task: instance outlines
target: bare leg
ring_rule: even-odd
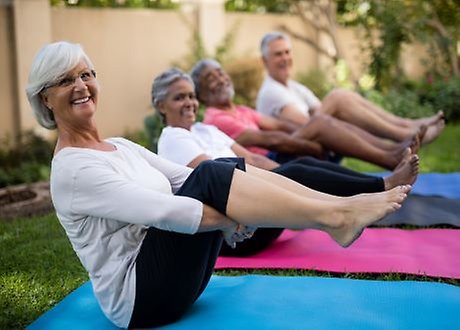
[[[343,122],[329,116],[313,116],[308,123],[293,133],[293,136],[307,140],[317,142],[328,149],[346,156],[353,157],[370,162],[388,169],[394,169],[404,156],[404,152],[407,146],[403,144],[394,150],[390,151],[376,146],[343,124]]]
[[[426,133],[421,141],[422,144],[426,144],[430,143],[436,139],[442,132],[445,127],[445,121],[443,120],[439,120],[434,124],[427,127],[426,132]]]
[[[342,120],[353,124],[373,134],[396,141],[400,142],[410,137],[414,134],[417,127],[404,124],[396,124],[397,120],[395,116],[385,111],[374,106],[371,110],[367,105],[371,103],[366,101],[358,94],[343,90],[334,90],[323,99],[321,109],[325,113]]]
[[[290,183],[286,186],[279,181],[274,184],[268,182],[265,178],[259,177],[254,172],[248,173],[236,170],[233,177],[226,212],[229,217],[244,225],[254,227],[267,227],[301,229],[311,228],[325,231],[339,244],[345,247],[351,244],[360,234],[365,227],[377,221],[387,214],[400,208],[410,189],[410,186],[399,186],[383,193],[363,194],[350,197],[337,198],[333,201],[312,199],[296,193],[302,186],[296,187],[294,192],[290,190]]]
[[[423,127],[426,131],[426,126],[421,126],[412,136],[405,140],[400,143],[395,143],[388,140],[383,139],[372,134],[366,131],[359,127],[341,120],[340,119],[340,123],[349,129],[354,131],[358,135],[374,146],[381,149],[391,151],[399,151],[403,148],[404,149],[410,147],[413,153],[417,153],[420,146],[421,137],[420,136],[426,132],[422,130]],[[320,113],[314,116],[329,116]]]
[[[415,119],[399,117],[385,110],[373,103],[367,100],[358,94],[353,92],[349,92],[362,106],[378,115],[382,118],[396,125],[403,126],[410,128],[417,128],[421,125],[429,126],[436,124],[440,120],[444,120],[444,113],[441,111],[431,116]]]

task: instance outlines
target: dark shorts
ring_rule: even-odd
[[[148,231],[136,260],[136,294],[134,308],[129,326],[130,328],[153,327],[164,325],[178,320],[188,309],[200,295],[207,285],[214,268],[215,263],[222,244],[222,235],[220,231],[205,232],[191,235],[161,230],[151,227]],[[245,170],[244,158],[230,158],[203,162],[193,171],[176,194],[195,198],[225,214],[232,179],[235,168]]]

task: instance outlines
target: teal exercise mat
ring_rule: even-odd
[[[179,321],[161,329],[323,329],[458,329],[460,322],[460,287],[442,283],[405,281],[398,282],[309,277],[284,277],[253,275],[235,277],[213,276],[208,287],[187,314]],[[69,329],[90,330],[116,329],[105,317],[96,302],[90,283],[85,283],[53,308],[30,325],[27,329],[32,330],[40,329],[55,330]]]

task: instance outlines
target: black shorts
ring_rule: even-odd
[[[189,308],[205,289],[212,274],[217,257],[222,244],[222,235],[220,231],[205,232],[192,235],[166,231],[150,227],[148,231],[136,260],[136,294],[134,307],[129,326],[130,328],[153,327],[164,325],[178,320]],[[193,171],[176,194],[195,198],[225,214],[229,192],[235,168],[245,170],[244,158],[230,158],[203,162]]]

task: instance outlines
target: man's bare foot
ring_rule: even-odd
[[[388,190],[400,185],[408,184],[412,185],[415,181],[417,177],[419,170],[419,158],[417,154],[408,153],[398,165],[394,170],[392,174],[387,176],[383,178],[385,190]]]
[[[422,144],[427,144],[433,142],[442,132],[445,127],[445,123],[444,119],[440,119],[442,120],[438,120],[435,124],[428,126],[426,133],[423,138],[422,140]]]
[[[402,203],[406,198],[411,188],[411,185],[403,185],[384,192],[368,194],[362,194],[345,198],[339,202],[336,209],[331,211],[329,215],[334,221],[334,226],[329,222],[330,226],[324,229],[336,242],[343,247],[347,247],[353,243],[361,234],[364,228],[374,223],[382,218],[386,215],[400,208]]]
[[[412,143],[410,147],[413,154],[417,154],[421,146],[423,140],[428,128],[426,125],[421,125],[418,129],[415,135],[414,135]]]
[[[394,151],[390,153],[386,159],[386,161],[388,165],[384,167],[390,170],[394,171],[398,168],[397,167],[401,165],[404,160],[412,154],[412,150],[409,145],[401,143],[400,142],[400,147]]]
[[[430,126],[435,124],[440,120],[444,120],[445,116],[443,111],[438,111],[435,115],[428,117],[421,118],[417,119],[414,119],[414,121],[417,125],[421,125]]]

